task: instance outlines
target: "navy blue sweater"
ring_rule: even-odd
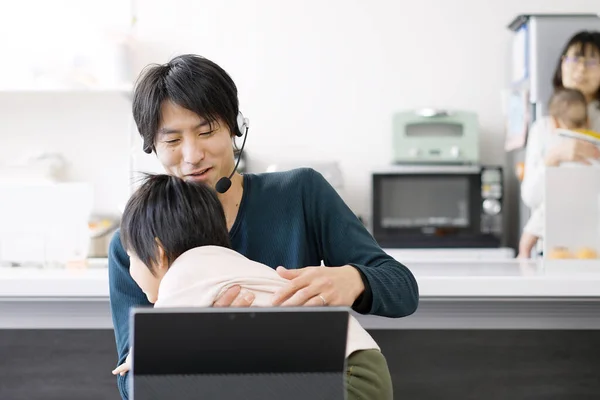
[[[274,268],[281,265],[291,269],[321,265],[322,259],[326,266],[352,265],[360,271],[366,290],[353,305],[353,309],[359,313],[393,317],[403,317],[411,314],[416,310],[419,296],[417,284],[411,272],[403,265],[382,251],[374,239],[333,188],[318,172],[308,168],[303,168],[285,172],[260,174],[245,174],[243,178],[244,191],[236,220],[230,232],[230,236],[233,249],[251,259]],[[118,354],[118,365],[124,361],[129,351],[129,313],[131,307],[150,305],[145,295],[129,275],[129,260],[117,232],[111,241],[108,258],[109,268],[110,301]],[[128,398],[126,376],[116,378],[123,400]]]

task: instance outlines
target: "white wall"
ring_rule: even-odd
[[[114,92],[100,93],[29,93],[0,93],[0,163],[21,163],[30,158],[45,152],[63,154],[67,161],[67,179],[73,181],[90,181],[94,183],[94,208],[97,213],[116,215],[119,211],[119,207],[127,200],[129,184],[128,170],[129,166],[128,149],[128,131],[131,121],[129,100],[121,93]]]
[[[339,160],[344,171],[346,200],[358,214],[369,213],[369,169],[389,161],[391,156],[391,116],[398,110],[426,106],[473,110],[479,113],[482,139],[482,159],[490,163],[503,163],[503,123],[501,109],[501,92],[508,76],[510,32],[506,27],[516,14],[527,13],[576,12],[600,12],[599,0],[530,0],[526,1],[440,0],[401,1],[387,0],[306,0],[295,2],[272,0],[170,0],[137,1],[138,23],[135,34],[140,43],[136,53],[136,72],[146,63],[167,61],[171,56],[189,52],[201,54],[217,62],[230,73],[238,85],[242,110],[252,123],[246,147],[251,164],[259,168],[280,157],[317,160],[324,159]],[[126,141],[119,141],[114,130],[104,138],[110,145],[102,145],[103,154],[91,153],[88,160],[108,168],[105,152],[111,149],[116,157],[124,157]],[[20,116],[5,110],[12,105],[0,100],[2,123],[17,129]],[[103,109],[104,122],[120,127],[125,118],[121,110]],[[103,171],[104,179],[122,182],[128,172],[112,167]],[[37,135],[40,131],[30,124],[19,130],[21,135]],[[83,135],[74,125],[64,122],[73,129],[63,135]],[[65,112],[59,119],[73,118],[72,113]],[[40,100],[33,103],[42,108]]]
[[[67,179],[73,181],[92,181],[95,187],[95,212],[117,215],[120,206],[127,200],[129,184],[128,172],[129,162],[128,133],[132,123],[130,102],[124,93],[113,90],[116,85],[107,85],[106,78],[117,76],[110,71],[99,77],[106,79],[100,86],[102,90],[91,92],[83,90],[67,91],[54,81],[66,81],[68,72],[65,68],[75,52],[79,53],[79,65],[93,59],[98,66],[111,67],[111,51],[101,42],[100,29],[110,28],[114,30],[129,24],[130,8],[124,0],[23,0],[15,1],[1,0],[0,15],[0,165],[20,163],[41,153],[62,153],[68,162]],[[34,84],[32,70],[39,77]],[[40,84],[45,89],[41,92],[36,91]]]

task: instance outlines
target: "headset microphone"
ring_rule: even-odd
[[[249,126],[249,120],[243,117],[240,111],[237,118],[238,126],[238,131],[235,136],[240,137],[244,134],[244,139],[239,153],[238,155],[238,159],[233,170],[229,176],[230,177],[223,177],[216,183],[215,188],[218,193],[223,194],[230,188],[232,183],[231,179],[237,170],[240,161],[242,156],[247,137]]]

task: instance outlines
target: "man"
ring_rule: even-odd
[[[233,249],[250,259],[273,267],[289,284],[275,295],[274,306],[350,306],[359,313],[395,317],[408,316],[416,310],[418,302],[418,285],[409,270],[382,251],[370,234],[323,177],[310,168],[271,174],[234,174],[233,138],[247,134],[247,121],[240,117],[236,86],[227,73],[213,62],[195,55],[182,55],[163,65],[154,65],[143,71],[134,91],[133,114],[147,153],[154,152],[167,173],[188,180],[201,181],[217,189],[224,211]],[[149,305],[146,296],[129,275],[129,260],[117,232],[111,242],[109,253],[109,276],[111,309],[120,364],[124,362],[129,350],[129,311],[131,307]],[[214,306],[251,306],[254,294],[234,286],[215,302]],[[118,385],[123,399],[128,398],[126,376],[118,376]],[[364,394],[368,396],[381,383],[364,381]],[[216,184],[231,175],[231,185]],[[366,362],[386,362],[380,359]]]

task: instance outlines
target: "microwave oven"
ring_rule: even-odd
[[[431,165],[393,165],[386,169],[372,173],[372,231],[375,239],[383,248],[497,248],[503,246],[503,175],[501,167],[474,165],[453,166]]]

